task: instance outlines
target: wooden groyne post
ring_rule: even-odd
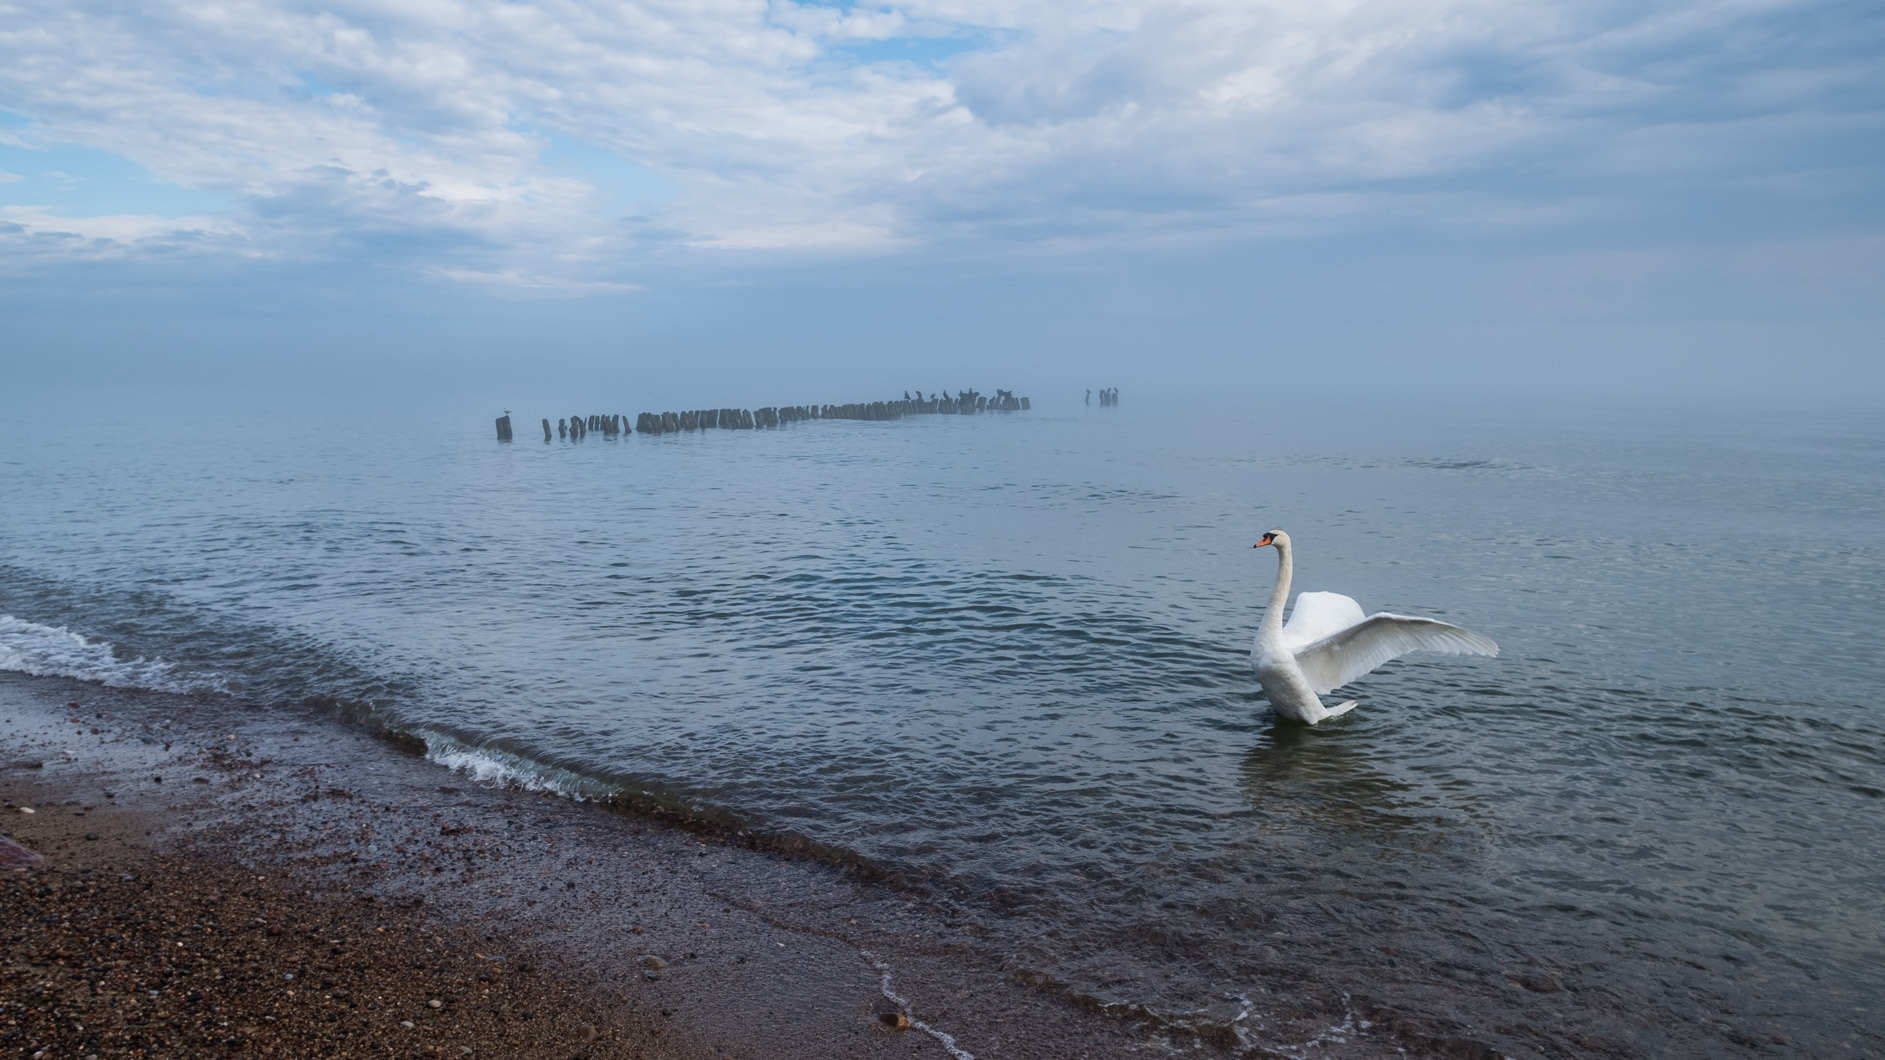
[[[710,429],[752,430],[775,429],[794,423],[822,419],[888,421],[919,414],[973,415],[982,412],[1030,410],[1030,399],[999,388],[992,397],[972,389],[928,394],[904,392],[903,399],[849,404],[768,406],[756,409],[727,408],[639,413],[632,422],[627,414],[602,413],[558,419],[553,436],[549,419],[541,420],[546,443],[559,436],[577,442],[594,430],[606,437],[639,433],[650,436]],[[512,439],[508,412],[498,420],[498,436],[503,442]],[[1117,404],[1117,390],[1102,391],[1103,403]]]
[[[496,424],[497,439],[502,442],[512,442],[512,427],[508,413],[497,418]]]

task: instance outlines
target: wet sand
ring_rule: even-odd
[[[832,865],[752,847],[745,836],[707,833],[553,796],[471,783],[368,727],[316,710],[262,710],[229,698],[120,690],[59,678],[0,674],[0,830],[46,859],[34,868],[0,869],[0,952],[0,1048],[23,1057],[175,1055],[737,1058],[920,1057],[1130,1057],[1232,1054],[1220,1044],[1088,1009],[1009,980],[996,955],[940,908]],[[1408,1044],[1359,1027],[1317,1044],[1317,1056],[1405,1056]]]

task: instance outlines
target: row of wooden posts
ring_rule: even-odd
[[[652,435],[709,429],[743,429],[776,428],[788,423],[819,419],[894,420],[910,414],[971,414],[987,411],[1022,411],[1031,409],[1029,399],[998,388],[993,398],[973,390],[958,391],[954,396],[905,392],[902,400],[834,405],[783,406],[752,409],[729,408],[638,414],[632,428],[626,414],[595,414],[559,419],[553,429],[548,418],[541,420],[545,443],[557,437],[579,440],[593,431],[607,437],[636,433]],[[509,412],[496,420],[497,440],[509,442],[513,436]]]

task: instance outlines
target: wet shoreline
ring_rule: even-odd
[[[116,689],[68,679],[0,673],[0,753],[9,833],[49,858],[34,874],[70,873],[107,848],[141,877],[187,882],[192,865],[263,874],[310,917],[346,910],[459,932],[538,970],[557,992],[601,1030],[589,1053],[632,1040],[640,1056],[797,1056],[1096,1057],[1233,1052],[1189,1034],[1102,1012],[1007,970],[986,940],[921,902],[827,862],[744,848],[737,834],[695,830],[554,796],[471,782],[415,755],[412,744],[328,713],[257,708],[227,697]],[[1319,1051],[1326,1056],[1392,1056],[1408,1043],[1379,1040],[1353,1026]],[[374,1042],[398,1039],[394,1020],[366,1029]]]

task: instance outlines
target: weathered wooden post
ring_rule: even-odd
[[[552,441],[552,432],[550,423],[546,417],[542,421],[542,426],[544,434],[544,439],[546,443]]]
[[[512,431],[510,418],[507,414],[497,418],[496,423],[497,440],[504,442],[512,441]]]

